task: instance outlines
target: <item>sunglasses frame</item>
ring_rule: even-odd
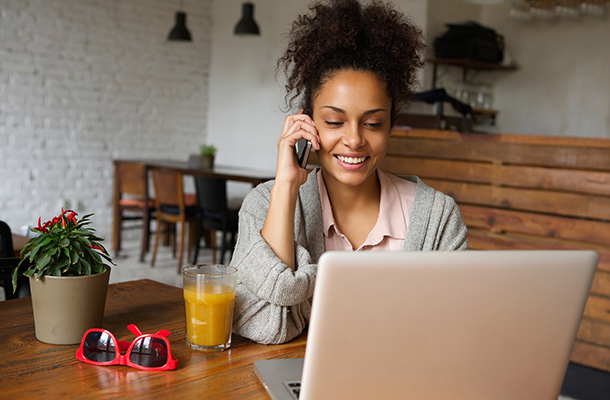
[[[143,334],[135,324],[130,324],[126,327],[137,337],[132,341],[117,340],[115,336],[110,331],[100,328],[92,328],[85,332],[79,348],[76,353],[76,359],[93,365],[102,366],[123,365],[142,370],[149,371],[172,370],[176,368],[178,360],[172,356],[170,344],[167,338],[171,333],[166,330],[161,330],[154,334]],[[167,350],[167,361],[162,367],[147,367],[136,364],[131,361],[130,357],[135,344],[140,340],[147,337],[159,339],[165,342]],[[94,332],[99,332],[107,334],[115,342],[115,357],[112,361],[101,362],[89,360],[84,356],[83,349],[88,334]],[[124,355],[120,352],[126,351]]]

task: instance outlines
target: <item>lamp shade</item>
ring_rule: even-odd
[[[170,32],[168,38],[169,41],[191,41],[191,35],[186,26],[186,14],[183,12],[176,12],[176,21],[175,25]]]
[[[259,35],[260,33],[259,28],[253,17],[254,11],[254,4],[247,2],[242,4],[242,17],[235,27],[234,34],[239,35]]]

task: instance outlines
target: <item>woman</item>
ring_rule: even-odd
[[[280,343],[290,340],[302,332],[309,320],[318,259],[323,252],[331,250],[454,250],[467,248],[466,229],[453,199],[428,187],[416,177],[399,178],[382,172],[378,168],[384,157],[397,107],[408,100],[414,86],[416,69],[421,67],[420,53],[424,48],[421,32],[390,6],[377,2],[365,7],[356,0],[335,0],[327,4],[314,4],[310,14],[300,16],[293,24],[290,44],[277,66],[283,66],[288,76],[286,88],[290,106],[298,98],[303,110],[286,118],[279,141],[276,178],[253,189],[244,200],[239,217],[239,235],[232,263],[239,270],[234,321],[234,332],[261,343]],[[323,167],[310,173],[298,166],[294,150],[296,142],[302,138],[310,140]]]

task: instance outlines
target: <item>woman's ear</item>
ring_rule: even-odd
[[[306,103],[304,104],[303,105],[303,113],[307,115],[313,119],[313,111],[311,105]]]

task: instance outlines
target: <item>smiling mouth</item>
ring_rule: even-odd
[[[358,164],[364,162],[368,157],[369,156],[359,157],[347,157],[338,155],[334,156],[340,161],[349,164]]]

